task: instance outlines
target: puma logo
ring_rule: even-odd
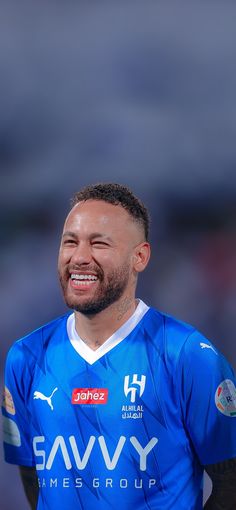
[[[35,391],[34,394],[34,399],[39,399],[47,401],[47,402],[50,407],[52,411],[53,409],[52,400],[51,400],[54,393],[58,390],[57,386],[53,391],[51,395],[48,397],[46,396],[42,393],[38,391]]]
[[[203,342],[201,342],[200,345],[202,349],[207,348],[207,349],[211,349],[216,355],[218,355],[217,351],[213,348],[214,347],[210,345]]]

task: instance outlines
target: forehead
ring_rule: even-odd
[[[115,205],[99,200],[86,200],[75,205],[68,215],[65,222],[64,230],[75,230],[81,231],[81,230],[101,232],[106,231],[122,230],[124,232],[128,227],[128,229],[136,227],[136,223],[125,209],[119,205]]]

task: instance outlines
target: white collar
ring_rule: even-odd
[[[80,337],[77,332],[75,328],[75,314],[73,313],[68,317],[67,322],[67,331],[69,339],[73,347],[81,357],[91,365],[95,362],[126,338],[140,321],[148,310],[150,308],[141,300],[139,300],[139,303],[131,317],[116,331],[97,349],[95,351],[90,348]]]

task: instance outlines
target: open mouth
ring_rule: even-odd
[[[88,286],[94,283],[98,280],[98,277],[96,275],[88,274],[78,274],[72,273],[70,276],[70,280],[74,287],[75,286],[79,287],[84,286]]]

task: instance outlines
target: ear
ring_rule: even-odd
[[[143,242],[136,246],[134,252],[134,262],[133,267],[136,272],[142,272],[146,267],[149,261],[151,252],[150,245],[148,242]]]

